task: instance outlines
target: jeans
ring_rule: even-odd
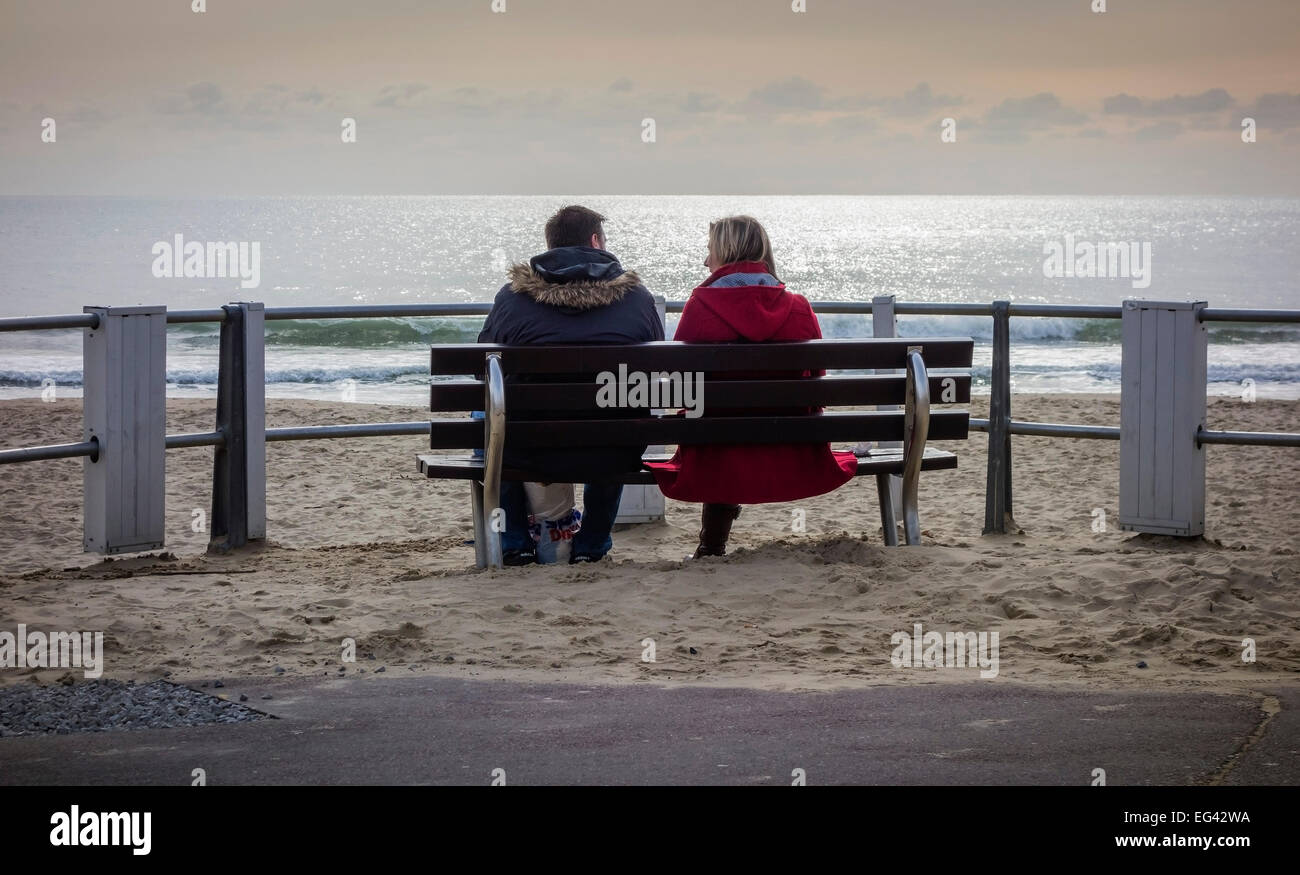
[[[607,554],[613,545],[611,531],[618,514],[623,486],[617,483],[590,483],[583,486],[583,513],[580,529],[572,540],[571,555],[598,560]],[[505,531],[500,533],[502,551],[532,551],[536,547],[528,531],[528,507],[523,483],[516,481],[502,481],[499,507],[505,512]]]

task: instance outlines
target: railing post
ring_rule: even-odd
[[[992,305],[993,327],[992,361],[990,378],[991,390],[988,435],[988,455],[986,485],[986,506],[983,534],[1005,534],[1009,525],[1014,528],[1012,517],[1011,423],[1009,301],[995,301]]]
[[[85,307],[83,311],[98,316],[98,326],[83,334],[83,441],[98,441],[98,457],[83,460],[84,515],[83,550],[104,554],[141,551],[163,547],[165,540],[166,340],[166,308],[160,305],[116,308]]]
[[[1204,534],[1206,453],[1197,438],[1206,421],[1207,331],[1198,314],[1207,302],[1161,302],[1125,300],[1122,313],[1121,420],[1119,524],[1122,530],[1192,537]]]
[[[232,303],[223,307],[227,317],[221,326],[216,430],[224,436],[224,444],[215,448],[210,544],[208,549],[223,552],[244,546],[249,541],[265,538],[265,397],[264,374],[264,306],[260,303]]]

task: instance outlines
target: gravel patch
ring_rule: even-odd
[[[94,680],[52,685],[21,684],[0,688],[0,737],[11,736],[176,727],[241,722],[263,719],[268,716],[248,707],[162,680],[144,684],[111,680]]]

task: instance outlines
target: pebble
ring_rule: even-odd
[[[386,666],[382,666],[374,670],[377,673],[381,673],[386,671]]]
[[[1148,667],[1147,663],[1144,661],[1139,661],[1135,666],[1140,669],[1144,669]]]
[[[13,685],[0,690],[0,737],[204,725],[215,723],[231,723],[265,719],[264,715],[245,707],[190,688],[162,680],[142,684],[100,679],[82,681],[69,685],[56,684],[42,685],[35,684]]]

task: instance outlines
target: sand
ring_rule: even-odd
[[[206,554],[207,534],[193,531],[194,512],[210,507],[211,450],[186,449],[167,452],[167,551],[106,561],[81,553],[81,461],[67,460],[0,467],[0,629],[103,630],[107,678],[193,681],[270,674],[408,673],[585,683],[682,683],[816,690],[887,684],[1020,682],[1091,687],[1255,689],[1296,680],[1300,665],[1300,522],[1295,449],[1209,447],[1207,539],[1186,541],[1117,532],[1118,442],[1015,438],[1015,516],[1023,533],[982,537],[986,439],[976,432],[968,442],[943,445],[962,454],[960,470],[922,476],[922,547],[883,547],[872,479],[862,478],[834,493],[799,503],[748,507],[737,523],[729,557],[685,563],[698,530],[698,506],[668,502],[667,522],[619,530],[610,560],[593,566],[474,570],[466,484],[421,479],[413,457],[423,449],[418,437],[281,443],[268,446],[268,543],[227,557]],[[898,668],[891,664],[891,634],[926,630],[999,633],[999,672],[990,680],[967,668]],[[0,402],[0,448],[80,439],[80,405],[76,400],[34,401]],[[424,415],[412,408],[270,400],[269,425],[416,420]],[[1117,424],[1118,396],[1017,396],[1013,408],[1021,420]],[[1300,402],[1210,400],[1210,427],[1300,432]],[[210,430],[212,402],[172,400],[169,432]],[[0,683],[57,679],[64,670],[0,669]],[[340,661],[345,638],[356,641],[357,662]],[[1256,662],[1242,662],[1244,638],[1256,641]],[[1107,532],[1092,531],[1097,507],[1108,515]],[[791,532],[794,511],[805,512],[806,533]],[[656,661],[644,662],[645,638],[654,641]]]

